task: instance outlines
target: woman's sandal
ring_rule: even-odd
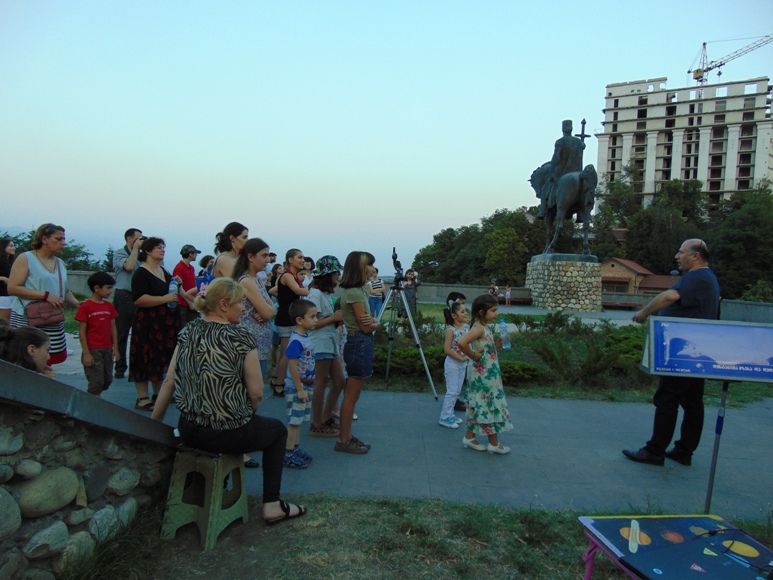
[[[274,383],[273,379],[270,383],[271,388],[273,392],[273,395],[277,397],[284,397],[284,383],[278,384]]]
[[[149,397],[141,397],[136,400],[135,407],[136,409],[144,411],[148,411],[149,412],[154,410],[154,404]],[[139,401],[147,401],[147,403],[141,405]]]
[[[289,504],[283,500],[279,500],[280,507],[285,515],[281,517],[268,520],[264,520],[267,525],[274,525],[284,521],[300,517],[306,514],[308,510],[303,506],[295,504]],[[299,510],[295,515],[291,515],[291,506],[294,505]]]

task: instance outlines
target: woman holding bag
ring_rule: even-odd
[[[10,323],[11,327],[21,327],[31,324],[26,311],[32,303],[32,309],[39,307],[35,302],[45,302],[53,308],[54,313],[63,312],[65,302],[76,308],[81,305],[68,289],[67,280],[67,271],[63,261],[57,257],[66,245],[64,227],[51,223],[47,223],[39,227],[35,233],[31,245],[31,250],[23,253],[14,261],[8,281],[8,294],[15,297],[11,308]],[[63,317],[59,321],[37,326],[50,337],[49,365],[63,363],[67,357]]]

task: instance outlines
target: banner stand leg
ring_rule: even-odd
[[[728,390],[730,381],[723,381],[722,393],[715,430],[715,438],[706,497],[704,509],[704,514],[710,514],[710,508],[713,491],[714,480],[719,447],[723,427]]]

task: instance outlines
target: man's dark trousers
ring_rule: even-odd
[[[652,439],[648,441],[645,448],[651,453],[663,457],[675,431],[679,406],[684,409],[684,416],[681,428],[681,438],[673,444],[679,454],[690,456],[696,450],[699,444],[702,432],[704,420],[704,407],[703,403],[704,387],[704,379],[685,377],[661,376],[659,387],[653,398],[653,402],[656,408]]]

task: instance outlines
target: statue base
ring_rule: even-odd
[[[533,306],[553,310],[573,312],[602,312],[601,297],[601,270],[596,256],[571,254],[542,254],[533,257],[527,267],[526,285],[531,291]]]

